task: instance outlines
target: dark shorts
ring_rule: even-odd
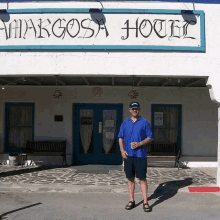
[[[124,169],[126,176],[126,178],[131,178],[136,176],[136,178],[142,179],[146,179],[147,167],[147,158],[131,157],[128,156],[127,159],[124,159]]]

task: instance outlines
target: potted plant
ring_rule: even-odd
[[[9,166],[14,166],[18,164],[18,159],[19,149],[16,147],[10,147],[9,160]]]

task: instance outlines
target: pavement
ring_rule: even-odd
[[[220,202],[220,197],[214,194],[208,193],[164,193],[158,190],[158,192],[150,193],[148,198],[149,204],[153,211],[149,213],[143,212],[143,198],[141,194],[135,194],[136,207],[130,211],[125,210],[125,205],[128,203],[129,199],[128,193],[48,193],[17,193],[11,192],[0,193],[0,219],[15,220],[98,220],[146,220],[144,219],[156,220],[160,219],[169,220],[219,220],[220,212],[219,206]]]
[[[123,166],[111,165],[90,165],[76,166],[58,167],[36,166],[24,166],[23,168],[20,166],[15,166],[11,167],[7,165],[0,165],[0,192],[12,192],[19,193],[23,192],[32,193],[49,193],[53,192],[68,193],[81,193],[85,192],[90,193],[90,192],[101,193],[128,193],[127,185],[127,181],[124,174]],[[152,193],[156,191],[159,192],[176,194],[178,192],[188,192],[188,186],[216,186],[216,182],[217,168],[197,168],[183,169],[159,167],[148,167],[147,175],[148,187],[148,192]],[[135,193],[142,194],[139,186],[135,187]],[[138,179],[135,184],[139,185]]]

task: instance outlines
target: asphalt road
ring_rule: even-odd
[[[90,219],[94,220],[99,219],[103,220],[108,219],[127,219],[146,219],[157,220],[161,219],[196,220],[220,220],[220,193],[179,193],[175,194],[165,193],[149,194],[149,203],[153,209],[151,213],[144,213],[142,205],[142,197],[140,193],[135,194],[135,200],[137,205],[133,210],[127,211],[124,208],[128,201],[128,197],[127,193],[89,193],[83,192],[85,193],[0,193],[0,219],[33,220],[56,220],[61,219],[70,220],[77,219],[86,220]]]

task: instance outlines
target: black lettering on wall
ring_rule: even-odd
[[[100,29],[103,30],[105,30],[106,36],[107,38],[109,35],[108,31],[105,25],[105,23],[103,19],[99,20],[96,19],[97,23],[98,23],[99,27],[98,31],[95,37],[97,37],[97,36],[99,33]],[[102,25],[104,26],[101,26]]]
[[[46,38],[42,36],[42,30],[46,31],[46,32],[49,38],[51,34],[50,35],[49,31],[45,28],[52,23],[49,21],[51,20],[47,19],[43,21],[41,20],[43,19],[38,19],[40,20],[40,24],[38,25],[40,33],[39,34],[38,38]],[[46,26],[42,27],[42,24],[47,21],[48,23]]]
[[[66,31],[66,26],[62,26],[62,21],[67,21],[64,19],[57,19],[54,23],[52,27],[52,31],[53,35],[57,37],[58,38],[62,37],[62,39],[64,39]],[[59,21],[59,25],[58,28],[61,29],[61,34],[59,35],[55,33],[54,29],[56,25]]]
[[[86,18],[88,19],[83,19],[81,22],[81,27],[84,29],[86,29],[86,31],[83,37],[78,37],[81,38],[89,38],[93,37],[94,33],[94,31],[91,27],[90,29],[90,25],[92,21],[92,19]],[[88,25],[86,26],[85,27],[83,23],[87,21],[90,21]],[[87,32],[89,29],[92,33],[88,36],[86,37]]]
[[[126,33],[126,37],[122,36],[121,39],[124,40],[128,39],[129,37],[129,32],[130,28],[132,31],[133,29],[136,30],[136,38],[138,38],[138,29],[139,31],[138,24],[138,19],[140,18],[137,18],[136,23],[136,27],[132,28],[129,26],[129,20],[128,20],[123,24],[127,24],[128,25],[124,28],[121,28],[127,30]]]
[[[19,38],[21,38],[22,23],[23,22],[19,19],[20,20],[13,20],[9,25],[9,38],[13,37],[12,36],[12,32],[14,29],[14,38],[17,38],[17,30],[19,30]]]
[[[188,34],[188,26],[192,23],[196,24],[196,22],[192,20],[190,21],[185,21],[186,23],[183,27],[183,37],[185,38],[196,39],[196,38],[191,36],[187,36]]]
[[[145,19],[141,21],[143,22],[140,23],[139,29],[140,33],[144,38],[148,38],[151,34],[153,29],[153,25],[151,24],[150,20],[146,19],[148,20]],[[149,22],[150,28],[149,33],[146,35],[143,34],[142,30],[148,27],[147,23],[148,24]]]
[[[5,32],[5,36],[7,41],[9,39],[7,31],[7,26],[6,28],[5,22],[0,19],[0,21],[3,25],[2,29],[1,27],[0,30],[4,30]]]
[[[166,20],[159,19],[155,19],[154,22],[154,31],[159,38],[165,38],[167,36],[166,31]],[[159,34],[163,31],[164,31],[164,35]],[[157,28],[158,27],[160,28]]]
[[[177,22],[181,22],[178,20],[170,20],[167,22],[171,22],[171,33],[169,37],[169,39],[173,37],[180,38],[181,36],[180,32],[181,28],[178,26],[174,24]],[[178,35],[175,35],[175,34],[178,30]]]
[[[87,38],[89,39],[97,37],[101,39],[107,38],[111,34],[116,34],[109,32],[109,28],[107,24],[104,19],[94,19],[88,18],[82,19],[70,18],[70,20],[65,20],[64,18],[60,18],[52,20],[48,19],[41,19],[35,20],[29,19],[14,19],[7,23],[0,19],[0,28],[1,38],[5,38],[6,40],[14,38],[24,38],[22,39],[31,38],[29,39],[38,38],[58,38],[63,39],[69,35],[71,39],[77,37],[82,39]],[[158,19],[150,20],[147,15],[143,17],[146,19],[141,19],[138,17],[134,20],[125,19],[125,23],[123,22],[122,27],[115,31],[122,31],[121,39],[122,41],[131,38],[134,40],[136,38],[148,38],[151,36],[155,38],[169,40],[173,38],[184,40],[185,39],[195,40],[197,36],[194,36],[194,27],[198,31],[198,27],[194,24],[198,23],[190,18],[187,20]]]
[[[80,24],[78,20],[76,19],[72,19],[67,23],[66,27],[67,33],[71,36],[69,37],[74,38],[79,34],[80,30]],[[75,35],[71,35],[69,30],[69,26],[70,26],[70,30],[73,29],[74,25],[74,22],[75,20],[78,26],[76,27],[77,29],[76,28],[77,32]],[[72,25],[71,23],[72,21]]]
[[[23,38],[26,39],[25,37],[27,32],[29,29],[33,29],[35,34],[35,39],[36,37],[37,32],[33,22],[32,19],[29,19],[27,22],[25,19],[26,26],[26,30],[24,34]],[[32,26],[29,26],[28,24],[29,20]]]
[[[19,28],[20,30],[19,34],[19,38],[22,38],[22,20],[20,19],[16,21],[19,22],[20,22]]]

